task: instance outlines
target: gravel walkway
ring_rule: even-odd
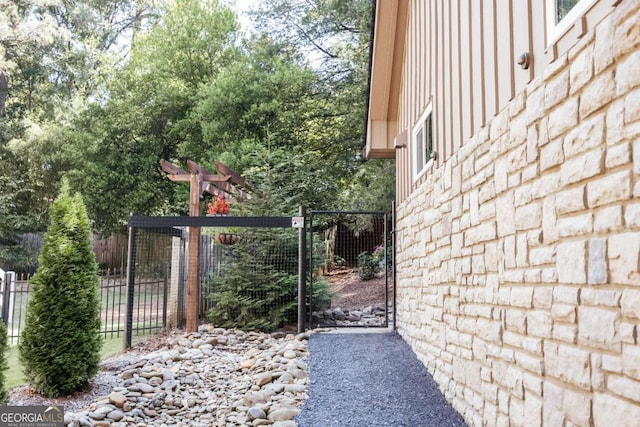
[[[381,330],[373,333],[325,333],[312,334],[308,344],[310,376],[309,396],[296,420],[299,427],[320,427],[339,426],[343,427],[388,426],[392,427],[405,426],[466,426],[464,420],[446,401],[426,369],[399,335],[390,331]]]

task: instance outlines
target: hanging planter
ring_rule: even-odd
[[[230,210],[230,203],[223,194],[218,194],[207,206],[207,216],[224,216],[228,214]],[[226,231],[222,231],[216,234],[215,238],[218,243],[222,245],[234,245],[239,239],[239,235]]]
[[[220,232],[222,233],[217,233],[215,238],[218,243],[222,245],[232,245],[238,242],[239,238],[239,235],[234,233],[228,233],[224,232],[224,233]]]

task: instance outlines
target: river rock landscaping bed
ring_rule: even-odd
[[[306,397],[308,379],[307,350],[308,333],[295,335],[280,333],[270,334],[221,329],[203,325],[198,332],[189,334],[173,333],[156,340],[158,348],[145,352],[128,352],[103,362],[101,372],[93,382],[90,402],[80,398],[83,405],[75,405],[62,399],[31,401],[22,393],[12,393],[11,404],[59,404],[65,406],[65,425],[74,426],[120,427],[129,426],[262,426],[287,427],[296,425],[293,420]],[[98,385],[105,381],[109,386]],[[96,389],[103,394],[96,395]]]
[[[320,312],[313,312],[311,319],[312,325],[320,327],[352,326],[363,327],[378,327],[385,326],[386,322],[386,313],[384,303],[380,303],[359,309],[344,310],[339,307]]]

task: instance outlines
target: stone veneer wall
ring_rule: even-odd
[[[640,421],[640,349],[638,341],[640,299],[640,1],[623,1],[607,18],[559,58],[480,131],[429,177],[409,198],[398,206],[398,243],[397,266],[398,287],[397,328],[439,384],[447,398],[472,426],[638,425]]]

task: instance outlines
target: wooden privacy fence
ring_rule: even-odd
[[[92,233],[92,246],[97,260],[102,270],[120,271],[124,272],[126,267],[127,245],[127,234],[115,232],[107,236],[101,236],[96,233]],[[21,251],[28,254],[27,258],[20,261],[6,261],[0,264],[3,269],[7,271],[14,271],[19,274],[24,275],[33,275],[38,267],[37,258],[43,243],[44,233],[24,233],[19,236],[18,246]]]

